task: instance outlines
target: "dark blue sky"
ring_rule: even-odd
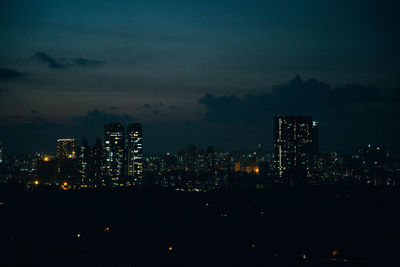
[[[271,146],[273,115],[280,112],[312,115],[321,122],[321,145],[323,149],[348,151],[367,143],[380,143],[394,149],[400,148],[396,135],[398,118],[400,58],[399,19],[397,15],[400,5],[395,1],[343,0],[327,1],[74,1],[14,1],[1,1],[0,16],[0,137],[10,153],[55,150],[55,138],[88,136],[89,140],[101,135],[103,123],[111,120],[140,121],[144,126],[146,152],[159,152],[176,149],[191,143],[201,146],[213,145],[218,149],[251,149],[261,142],[268,150]],[[274,85],[280,85],[291,93],[286,95],[273,89]],[[308,83],[309,78],[325,82],[323,86]],[[299,74],[304,81],[288,82]],[[361,87],[346,86],[356,83]]]

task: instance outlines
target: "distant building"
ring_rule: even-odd
[[[127,152],[127,177],[133,177],[135,181],[142,178],[143,168],[143,154],[142,143],[143,139],[142,132],[142,127],[140,123],[131,123],[127,128],[127,148],[126,146]]]
[[[90,167],[91,149],[88,144],[86,138],[84,138],[81,145],[77,149],[78,166],[78,170],[80,175],[80,179],[79,183],[81,186],[85,186],[89,184],[91,184],[91,178],[88,174],[89,168]]]
[[[124,172],[124,147],[125,143],[124,136],[124,126],[120,123],[111,123],[104,126],[104,135],[105,163],[105,175],[111,180],[107,182],[112,186],[118,186],[122,179]]]
[[[0,142],[0,164],[4,163],[3,162],[3,145],[1,141]]]
[[[56,155],[57,159],[75,158],[75,140],[73,139],[58,139],[57,142],[57,153]]]
[[[57,166],[57,178],[59,183],[62,184],[62,183],[75,184],[79,181],[77,181],[78,176],[77,171],[77,163],[75,147],[75,139],[67,139],[63,138],[57,140],[57,152],[56,156]]]
[[[303,178],[307,175],[310,162],[314,153],[316,153],[318,149],[317,143],[318,137],[316,125],[310,116],[275,116],[274,121],[274,165],[276,173],[279,177],[284,177],[289,178],[291,182],[295,179],[300,177]]]
[[[313,121],[312,124],[311,134],[312,142],[312,153],[315,155],[319,154],[319,122],[317,121]]]
[[[372,169],[379,168],[383,168],[387,158],[386,153],[387,155],[385,147],[373,145],[367,145],[367,146],[359,150],[359,155],[361,160],[362,168],[365,169],[371,170]]]
[[[39,178],[33,182],[37,185],[39,184],[42,185],[56,185],[57,183],[57,174],[58,162],[52,157],[48,156],[44,156],[44,157],[39,158],[37,164],[37,178]]]

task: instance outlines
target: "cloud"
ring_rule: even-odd
[[[80,58],[82,57],[66,59],[64,58],[54,58],[47,54],[43,52],[38,52],[31,58],[37,61],[42,63],[47,64],[48,67],[56,69],[62,69],[70,67],[78,66],[85,67],[95,67],[103,65],[106,62],[103,60],[99,60]]]
[[[127,123],[138,121],[139,119],[126,114],[122,114],[120,115],[109,113],[95,109],[94,110],[90,110],[83,116],[73,116],[73,119],[74,123],[80,126],[87,127],[95,129],[103,129],[104,125],[104,124],[114,122],[120,122],[124,124],[129,124]]]
[[[76,59],[72,59],[72,61],[75,65],[87,67],[93,67],[102,65],[106,62],[103,60],[104,61],[96,60],[92,60],[81,58],[74,58]]]
[[[112,106],[108,109],[112,110],[116,110],[119,109],[115,106]]]
[[[31,111],[32,114],[35,114],[39,113],[37,110],[33,109]]]
[[[288,82],[273,87],[271,93],[256,95],[247,95],[240,97],[235,95],[225,96],[214,96],[209,93],[197,101],[207,108],[206,118],[212,122],[236,122],[241,121],[246,122],[260,120],[270,120],[273,115],[280,114],[306,114],[318,117],[323,117],[333,112],[344,112],[350,108],[357,109],[356,106],[365,105],[376,105],[383,102],[387,104],[400,101],[399,95],[396,95],[396,91],[386,92],[374,87],[367,87],[355,84],[349,84],[343,87],[334,88],[323,82],[313,79],[303,81],[298,75]],[[366,109],[359,107],[359,112]]]
[[[46,64],[49,66],[47,67],[59,69],[65,68],[67,67],[67,63],[66,61],[62,59],[58,59],[58,60],[53,58],[47,54],[42,52],[37,52],[33,57],[33,59]]]
[[[145,103],[144,106],[146,108],[151,108],[155,109],[158,108],[162,108],[166,105],[162,102],[155,102],[152,104]]]
[[[4,88],[0,88],[0,93],[9,93],[12,91],[10,89]]]
[[[178,107],[174,105],[170,105],[169,108],[171,110],[179,110],[179,107]]]
[[[0,68],[0,80],[6,80],[21,79],[27,76],[29,74],[21,72],[20,72],[16,70],[5,68]]]

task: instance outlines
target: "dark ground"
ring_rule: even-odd
[[[299,265],[318,266],[399,266],[400,244],[400,188],[360,187],[309,187],[305,188],[278,188],[259,191],[196,193],[141,191],[77,191],[73,192],[11,191],[7,188],[0,188],[0,258],[1,266],[295,266]]]

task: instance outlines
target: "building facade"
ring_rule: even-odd
[[[120,123],[111,123],[104,126],[104,148],[105,156],[104,167],[105,174],[108,178],[107,182],[112,186],[118,186],[122,180],[124,173],[124,155],[125,149],[124,126]]]
[[[78,179],[77,166],[77,162],[75,146],[75,140],[68,138],[57,139],[57,145],[56,162],[57,168],[56,170],[58,183],[76,184]]]
[[[126,146],[127,152],[127,174],[129,183],[135,181],[139,181],[142,179],[143,167],[143,144],[142,127],[140,123],[131,123],[127,128],[127,142]],[[131,180],[132,176],[134,181]]]
[[[310,116],[301,116],[296,115],[292,116],[274,116],[274,166],[277,176],[291,179],[296,179],[296,177],[306,177],[309,172],[309,166],[313,156],[318,149],[318,133],[316,127],[317,125]]]

